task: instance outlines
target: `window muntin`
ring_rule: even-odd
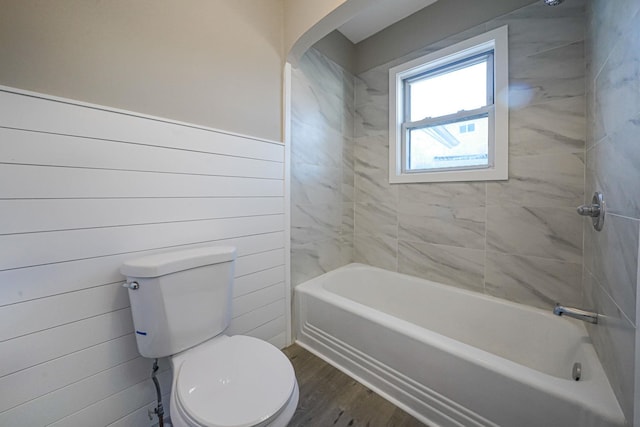
[[[508,135],[508,107],[505,96],[508,90],[507,30],[506,26],[390,69],[390,111],[390,139],[390,182],[438,182],[507,179]]]

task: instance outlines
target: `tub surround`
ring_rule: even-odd
[[[589,2],[587,10],[587,102],[586,196],[596,191],[603,192],[607,206],[607,218],[602,232],[595,232],[588,222],[584,222],[584,291],[588,305],[602,314],[602,323],[589,329],[597,351],[627,418],[640,425],[639,391],[640,383],[634,384],[634,374],[638,375],[636,358],[640,342],[637,337],[637,323],[638,255],[640,219],[640,150],[637,142],[640,131],[640,26],[640,3],[632,0],[611,2],[596,0]]]
[[[627,418],[640,424],[640,411],[633,408],[640,395],[640,377],[635,366],[640,339],[636,326],[640,217],[637,137],[640,124],[638,33],[640,26],[640,4],[636,1],[567,0],[557,7],[547,7],[540,1],[355,76],[341,69],[341,78],[355,80],[355,117],[352,146],[346,143],[320,148],[338,153],[353,150],[353,167],[345,162],[339,172],[346,178],[353,171],[353,217],[343,211],[353,229],[353,255],[351,259],[337,247],[299,241],[295,245],[306,250],[302,258],[294,252],[292,268],[299,282],[353,260],[550,310],[555,302],[592,309],[604,315],[599,325],[588,328],[597,352]],[[388,68],[504,24],[509,25],[510,51],[510,178],[508,182],[388,185]],[[576,216],[574,207],[589,201],[595,189],[604,193],[609,215],[602,233],[594,232],[588,220]],[[329,70],[336,66],[325,58],[314,62]],[[324,82],[308,82],[308,86],[322,87]],[[307,113],[296,118],[300,124],[305,123]],[[307,80],[317,71],[305,69]],[[308,56],[322,57],[311,49]],[[308,91],[313,100],[321,97]],[[299,142],[294,138],[293,150]]]
[[[356,84],[355,179],[355,227],[354,260],[539,307],[550,308],[557,301],[581,305],[582,224],[574,209],[584,198],[584,1],[570,0],[555,9],[538,2],[431,45],[404,57],[360,74]],[[388,69],[394,65],[503,25],[509,25],[510,86],[510,177],[506,182],[389,185],[388,178]]]
[[[354,76],[312,48],[302,59],[299,68],[293,70],[292,125],[292,281],[293,285],[354,260],[543,308],[551,308],[557,301],[578,306],[582,305],[582,223],[574,208],[584,201],[585,92],[584,87],[584,0],[568,0],[556,9],[537,2]],[[510,49],[510,179],[505,182],[484,182],[389,185],[388,180],[388,68],[503,25],[509,25]]]
[[[291,259],[292,268],[291,279],[294,285],[351,262],[353,243],[353,191],[354,186],[353,155],[354,79],[350,74],[312,48],[299,62],[299,68],[292,69],[292,97],[291,198],[291,236],[292,240]]]

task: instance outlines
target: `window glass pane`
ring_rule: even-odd
[[[424,127],[416,129],[409,129],[407,137],[408,144],[407,157],[407,164],[408,170],[436,169],[470,167],[489,167],[488,154],[488,115],[451,123]]]
[[[415,81],[408,82],[410,94],[409,121],[417,121],[429,117],[438,117],[455,113],[462,110],[473,110],[487,105],[487,62],[485,61],[471,65],[448,72],[432,75],[427,75],[423,78]]]

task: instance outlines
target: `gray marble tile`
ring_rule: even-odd
[[[382,236],[390,238],[397,238],[398,229],[397,218],[397,212],[395,206],[387,203],[355,203],[354,221],[356,225],[355,232],[356,236]]]
[[[366,81],[364,81],[359,75],[355,77],[354,98],[354,106],[355,106],[354,110],[357,111],[360,105],[364,103],[368,102],[368,94],[369,90],[371,90]]]
[[[291,168],[291,199],[293,204],[299,204],[303,205],[314,204],[325,204],[340,203],[343,201],[341,168],[303,164],[292,163]]]
[[[353,208],[355,180],[354,174],[355,78],[316,51],[312,50],[300,61],[300,67],[292,71],[292,146],[291,150],[292,280],[294,285],[350,262],[353,258],[354,212]]]
[[[355,230],[354,216],[355,214],[355,207],[354,203],[342,203],[341,215],[340,234],[343,239],[347,239],[353,243],[353,237]]]
[[[296,166],[304,164],[332,166],[338,168],[342,166],[343,143],[345,143],[343,135],[338,131],[329,128],[325,126],[319,126],[309,125],[298,120],[292,120],[291,129],[291,138],[292,142],[291,153],[291,160],[292,166]]]
[[[325,125],[322,114],[317,113],[320,107],[312,89],[312,83],[300,68],[292,68],[291,75],[291,115],[292,121],[306,122],[310,126],[321,126]]]
[[[292,243],[299,244],[315,241],[331,239],[336,239],[340,233],[343,223],[343,218],[342,205],[327,204],[321,205],[303,205],[293,204],[291,207],[291,235]]]
[[[355,198],[357,203],[383,204],[396,205],[398,198],[398,186],[389,184],[388,179],[388,174],[384,172],[368,173],[357,172],[355,178]]]
[[[352,137],[346,137],[343,139],[342,162],[342,193],[344,202],[351,202],[355,201],[355,159],[354,155],[355,147],[355,139]]]
[[[549,50],[531,56],[517,58],[512,61],[509,68],[511,105],[521,105],[522,100],[528,100],[528,105],[559,99],[581,96],[585,94],[585,75],[584,42],[580,41]]]
[[[483,292],[484,268],[484,251],[471,249],[424,243],[398,241],[398,272],[407,274],[462,288]]]
[[[588,191],[586,198],[589,202],[594,191],[599,191],[604,194],[608,213],[635,218],[640,218],[640,161],[640,143],[638,143],[638,135],[640,135],[640,114],[634,118],[624,123],[611,135],[605,138],[586,152],[587,166]]]
[[[388,102],[389,96],[388,69],[380,67],[374,69],[358,76],[358,82],[356,86],[355,113],[355,136],[374,135],[381,131],[388,131]]]
[[[345,175],[344,182],[352,182],[355,162],[355,147],[356,141],[354,136],[349,136],[343,135],[342,146],[342,167]],[[348,181],[349,177],[351,181]]]
[[[518,156],[523,155],[566,154],[583,153],[585,145],[585,97],[579,96],[539,104],[526,106],[520,109],[510,109],[509,138],[509,148],[511,155]]]
[[[611,135],[626,121],[640,113],[640,13],[637,13],[631,24],[633,30],[622,36],[611,52],[601,71],[598,75],[595,84],[595,115],[601,117],[604,133]]]
[[[291,254],[291,282],[294,287],[324,273],[319,264],[319,258],[314,244],[310,243],[305,246],[292,249]]]
[[[597,143],[605,137],[604,125],[603,124],[602,117],[597,110],[595,90],[595,80],[589,80],[587,86],[586,118],[587,122],[585,129],[586,131],[586,142],[585,147],[588,149]]]
[[[534,257],[529,257],[497,253],[488,251],[486,259],[485,288],[488,294],[520,303],[547,309],[552,309],[556,302],[572,306],[582,306],[581,282],[582,272],[582,266],[578,263],[571,263]]]
[[[320,115],[318,119],[322,124],[338,131],[342,131],[346,111],[345,100],[353,96],[353,83],[349,86],[348,80],[345,80],[345,74],[342,68],[322,55],[314,49],[310,49],[299,62],[299,73],[292,73],[292,92],[294,96],[292,100],[292,116],[307,121]],[[297,92],[303,96],[296,96]],[[299,102],[304,100],[304,104]]]
[[[497,252],[561,260],[577,263],[581,263],[582,247],[582,224],[576,217],[575,208],[535,207],[501,206],[499,207],[489,207],[487,214],[487,249]]]
[[[640,221],[610,214],[606,217],[604,226],[601,232],[594,231],[592,227],[585,227],[585,255],[584,260],[585,266],[594,276],[625,314],[632,322],[636,322],[636,308],[638,245],[638,240]]]
[[[330,240],[311,242],[303,244],[292,244],[291,255],[291,279],[293,286],[295,286],[306,281],[351,262],[353,248],[340,239],[330,239]]]
[[[583,204],[591,203],[592,197],[595,191],[599,191],[602,192],[602,185],[600,181],[600,177],[596,169],[596,164],[597,158],[596,154],[598,150],[596,149],[597,145],[605,143],[608,141],[608,137],[603,138],[596,146],[588,148],[585,152],[585,192]]]
[[[587,148],[595,143],[602,137],[603,133],[601,124],[596,124],[595,103],[595,81],[597,74],[594,61],[597,61],[597,56],[603,53],[595,51],[595,44],[598,42],[597,37],[598,29],[594,28],[593,23],[593,19],[594,1],[588,1],[586,11],[586,17],[587,29],[585,33],[585,71],[586,119],[586,146]]]
[[[362,263],[392,271],[397,271],[397,239],[378,236],[369,236],[356,234],[354,241],[354,262]]]
[[[385,176],[388,182],[389,157],[389,146],[388,133],[386,132],[376,136],[361,136],[355,138],[354,155],[354,169],[355,173],[365,175],[376,174]]]
[[[308,129],[313,130],[320,129],[320,132],[333,132],[340,135],[342,131],[342,123],[335,123],[338,117],[333,118],[334,123],[329,123],[326,119],[323,109],[331,109],[326,105],[322,105],[320,101],[316,99],[314,92],[315,87],[309,86],[295,85],[295,80],[292,76],[292,95],[291,110],[292,132],[295,130],[294,125],[296,124],[305,125]],[[334,113],[337,117],[338,108],[333,108]]]
[[[487,23],[487,31],[504,25],[509,25],[509,55],[511,59],[517,59],[553,49],[579,41],[584,40],[584,18],[585,0],[566,0],[562,5],[554,7],[545,6],[543,2],[535,2],[528,6],[517,10]]]
[[[374,97],[368,102],[358,107],[356,113],[354,127],[354,132],[356,137],[369,136],[375,136],[384,134],[388,135],[389,125],[388,102],[388,95]]]
[[[344,183],[344,181],[341,185],[342,194],[343,198],[343,203],[354,203],[355,201],[355,183]]]
[[[636,0],[618,0],[614,1],[606,0],[593,0],[588,3],[588,38],[592,40],[590,50],[593,56],[591,60],[592,64],[591,67],[596,74],[600,71],[611,51],[620,39],[631,30],[633,19],[640,10],[640,3]]]
[[[536,155],[524,156],[510,156],[509,171],[509,180],[492,182],[487,184],[487,205],[494,206],[514,205],[519,206],[553,206],[574,207],[582,204],[584,197],[584,163],[581,154],[574,154]]]
[[[398,185],[398,202],[399,210],[406,211],[405,206],[410,206],[416,204],[424,206],[457,207],[481,207],[485,206],[486,200],[486,184],[483,182],[472,182],[470,183],[424,183],[406,184]]]
[[[383,96],[387,96],[389,92],[389,76],[388,71],[390,67],[388,64],[384,64],[359,74],[357,77],[358,81],[356,89],[356,100],[355,104],[357,109],[361,106],[369,102],[371,97]]]
[[[633,325],[620,310],[604,289],[592,275],[585,274],[585,289],[589,292],[587,299],[592,305],[587,306],[600,314],[598,325],[587,325],[590,336],[594,343],[597,353],[624,414],[628,420],[632,419],[634,404],[633,398],[634,394],[634,376],[629,373],[634,372],[635,356],[635,329]]]
[[[409,242],[422,242],[476,249],[485,249],[485,207],[449,207],[414,204],[415,205],[404,205],[402,209],[398,214],[398,239]]]
[[[324,93],[334,95],[343,93],[345,89],[345,81],[344,69],[339,65],[334,62],[312,47],[306,52],[298,63],[298,66],[308,81],[315,86],[324,88]]]

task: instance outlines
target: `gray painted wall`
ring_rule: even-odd
[[[87,1],[83,0],[23,1],[0,0],[0,85],[8,86],[212,127],[275,140],[281,140],[282,113],[283,19],[281,0],[254,1],[250,0],[191,0]]]

